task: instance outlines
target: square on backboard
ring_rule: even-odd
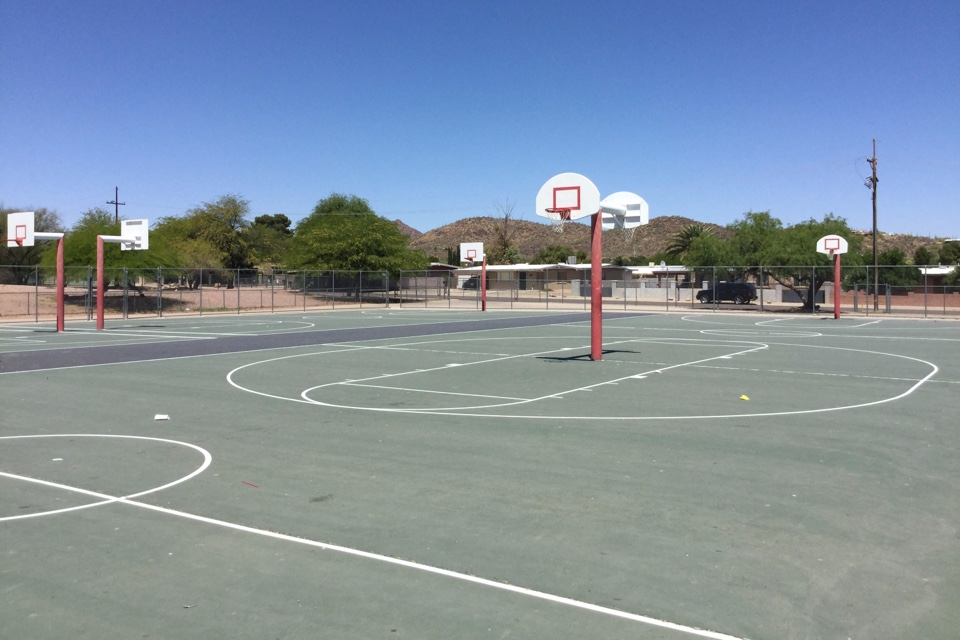
[[[471,262],[482,261],[484,254],[483,242],[465,242],[460,244],[460,262]]]
[[[562,208],[579,211],[580,209],[580,186],[572,186],[568,187],[554,187],[554,208]]]

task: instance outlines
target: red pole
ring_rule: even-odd
[[[58,241],[56,261],[56,295],[57,299],[56,314],[57,314],[56,327],[57,332],[64,332],[64,318],[65,314],[64,303],[65,288],[64,263],[64,240],[62,236]]]
[[[840,319],[840,313],[840,253],[836,252],[834,256],[834,290],[833,294],[834,300],[834,309],[835,319]]]
[[[591,247],[591,360],[600,361],[602,357],[602,238],[601,214],[598,212],[592,215]]]
[[[96,310],[97,317],[96,324],[97,330],[104,330],[104,244],[102,236],[97,236],[97,255],[96,259],[97,265],[97,287]]]
[[[481,290],[481,307],[482,311],[486,311],[487,307],[486,294],[486,273],[487,261],[484,253],[481,270],[481,280],[480,284]]]

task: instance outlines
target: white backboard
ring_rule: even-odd
[[[554,209],[569,209],[569,217],[564,219],[574,220],[590,216],[600,211],[600,197],[598,189],[588,178],[576,173],[563,173],[550,178],[541,188],[537,195],[536,202],[536,214],[556,221],[566,214],[549,210]]]
[[[848,243],[843,237],[835,235],[827,235],[818,240],[817,245],[817,252],[830,255],[847,253],[848,249]]]
[[[137,220],[125,220],[121,221],[121,237],[127,241],[121,244],[121,250],[147,250],[149,247],[149,224],[147,219],[139,219]]]
[[[465,242],[460,244],[460,262],[477,262],[482,261],[484,254],[483,242]]]
[[[614,193],[601,200],[601,224],[603,230],[624,229],[629,229],[648,224],[649,220],[649,206],[643,198],[631,192],[620,191]]]
[[[34,212],[14,212],[7,215],[7,247],[30,246],[34,246],[35,242],[35,216]]]

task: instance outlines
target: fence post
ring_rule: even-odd
[[[93,282],[92,267],[88,265],[87,270],[87,288],[85,304],[87,319],[89,322],[92,317],[92,303],[93,295],[92,286]]]
[[[236,280],[237,298],[238,309],[237,310],[237,314],[240,315],[241,300],[240,283],[240,270],[241,269],[237,268]]]
[[[129,301],[128,292],[129,279],[128,274],[128,268],[124,267],[122,271],[123,285],[122,302],[123,318],[124,320],[128,319],[128,305]]]
[[[929,267],[924,268],[924,317],[927,318],[928,298],[928,290],[927,283],[928,278],[927,273]]]
[[[885,299],[886,313],[889,314],[891,313],[891,285],[888,283],[886,283]]]
[[[203,268],[201,267],[199,271],[199,279],[198,283],[199,297],[199,315],[202,316],[203,314],[203,288],[204,290],[203,281]]]
[[[759,268],[759,276],[757,284],[758,286],[758,295],[760,302],[760,312],[762,313],[764,310],[764,286],[765,281],[763,269],[762,264]]]
[[[666,311],[669,312],[669,291],[670,281],[668,277],[668,271],[665,271],[663,279],[664,279],[665,299]]]
[[[717,276],[717,270],[716,266],[712,266],[712,276],[711,283],[712,293],[711,297],[714,309],[718,309],[718,304],[716,292]]]
[[[811,287],[810,285],[811,298],[810,302],[811,306],[811,314],[816,315],[818,310],[817,299],[817,291],[814,286],[816,282],[816,266],[812,266],[811,269]]]
[[[389,308],[389,273],[385,271],[381,273],[384,280],[385,308]]]
[[[39,266],[35,265],[34,269],[35,271],[34,275],[35,287],[35,322],[39,323]],[[28,300],[27,311],[29,314],[29,295]]]
[[[163,284],[162,267],[157,267],[157,313],[158,317],[162,317],[162,294]]]

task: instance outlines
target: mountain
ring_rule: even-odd
[[[394,221],[403,233],[412,238],[409,248],[423,251],[430,257],[445,262],[448,248],[457,251],[461,242],[483,242],[487,248],[496,242],[502,218],[486,217],[473,217],[460,220],[423,234],[398,220]],[[603,233],[603,252],[605,261],[620,256],[628,257],[643,256],[649,259],[666,249],[681,230],[689,224],[700,224],[696,220],[679,216],[660,216],[651,219],[648,225],[637,228],[629,241],[621,232],[609,231]],[[585,224],[568,222],[561,233],[556,232],[551,224],[514,219],[509,221],[514,244],[524,259],[530,260],[543,248],[553,245],[563,245],[590,253],[590,228]],[[896,234],[887,234],[879,232],[877,245],[879,253],[894,248],[902,250],[908,260],[912,259],[915,250],[921,246],[936,252],[943,239]],[[863,249],[868,252],[872,250],[872,234],[868,231],[854,231],[864,237]],[[701,223],[720,237],[725,237],[730,233],[723,227],[708,223]]]
[[[618,231],[608,231],[603,233],[603,252],[606,260],[621,255],[626,257],[641,256],[650,257],[666,248],[677,234],[686,226],[697,222],[688,218],[676,216],[663,216],[651,219],[649,224],[636,229],[631,240]],[[474,217],[460,220],[420,235],[409,244],[410,248],[424,251],[429,256],[445,261],[448,249],[457,250],[461,242],[483,242],[487,248],[496,242],[502,218],[484,217]],[[574,222],[566,223],[562,232],[555,231],[553,225],[523,220],[511,219],[509,223],[514,245],[525,259],[532,259],[535,254],[547,246],[560,245],[568,246],[575,250],[590,252],[590,230],[587,225]],[[704,224],[720,235],[727,233],[723,228],[710,224]]]
[[[402,233],[407,236],[414,240],[425,234],[421,232],[406,224],[399,219],[392,221]]]

